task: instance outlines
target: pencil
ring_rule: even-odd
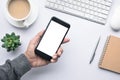
[[[98,45],[100,41],[100,38],[102,37],[99,37],[98,41],[94,50],[94,52],[89,63],[90,65],[94,59],[96,52]]]

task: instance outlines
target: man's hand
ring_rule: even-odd
[[[60,47],[57,53],[54,55],[53,56],[51,60],[52,61],[48,61],[44,59],[39,56],[36,55],[34,51],[38,43],[40,38],[43,34],[44,31],[39,32],[32,40],[31,40],[25,53],[25,55],[29,61],[32,67],[38,67],[46,65],[51,62],[51,63],[55,63],[61,55],[63,53],[63,49]],[[70,42],[69,41],[69,39],[67,38],[65,38],[63,42],[64,43]]]

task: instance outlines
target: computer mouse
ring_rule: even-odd
[[[111,15],[110,25],[113,30],[118,31],[120,30],[120,7],[117,7],[113,12],[112,17]]]

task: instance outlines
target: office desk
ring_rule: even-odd
[[[60,58],[58,62],[54,64],[50,64],[44,67],[36,68],[31,70],[22,77],[21,80],[120,80],[120,75],[115,73],[110,72],[105,70],[99,69],[98,66],[99,59],[101,55],[106,38],[108,35],[112,34],[117,36],[120,37],[120,32],[116,32],[112,31],[108,22],[105,26],[103,25],[98,24],[79,18],[75,17],[65,14],[48,9],[44,7],[45,1],[46,0],[34,0],[35,3],[39,10],[39,13],[37,21],[29,28],[27,29],[22,29],[16,28],[10,25],[7,21],[4,16],[3,10],[4,0],[0,0],[0,26],[0,39],[7,33],[15,32],[17,34],[21,36],[21,40],[22,44],[16,51],[7,53],[6,50],[0,47],[0,64],[3,64],[7,59],[11,59],[11,60],[23,53],[24,53],[31,38],[32,39],[39,31],[44,30],[49,21],[52,16],[55,16],[66,21],[67,22],[71,24],[71,28],[67,36],[68,37],[72,40],[68,43],[62,46],[64,50],[64,52],[62,56]],[[100,35],[101,37],[100,43],[99,45],[96,52],[96,55],[92,64],[89,64],[89,62],[93,53],[94,47],[95,44],[96,46],[96,42],[94,42],[94,39]],[[120,1],[118,0],[114,0],[114,1],[111,12],[115,7],[115,5],[119,5],[120,3]],[[110,16],[112,13],[109,15],[109,19],[110,18]],[[2,44],[0,41],[0,45]],[[109,22],[110,19],[107,21]]]

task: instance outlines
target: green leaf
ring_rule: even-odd
[[[12,50],[8,49],[7,48],[7,52],[10,52]]]
[[[2,44],[2,47],[5,48],[5,46],[6,45]]]
[[[14,40],[15,43],[19,43],[19,40]]]
[[[6,40],[4,38],[0,40],[3,42]]]
[[[18,35],[15,37],[19,39],[21,37]]]
[[[20,41],[18,44],[19,45],[21,45]]]
[[[11,36],[7,33],[6,36],[7,37]]]
[[[13,32],[12,31],[11,36],[15,36],[15,33]]]

